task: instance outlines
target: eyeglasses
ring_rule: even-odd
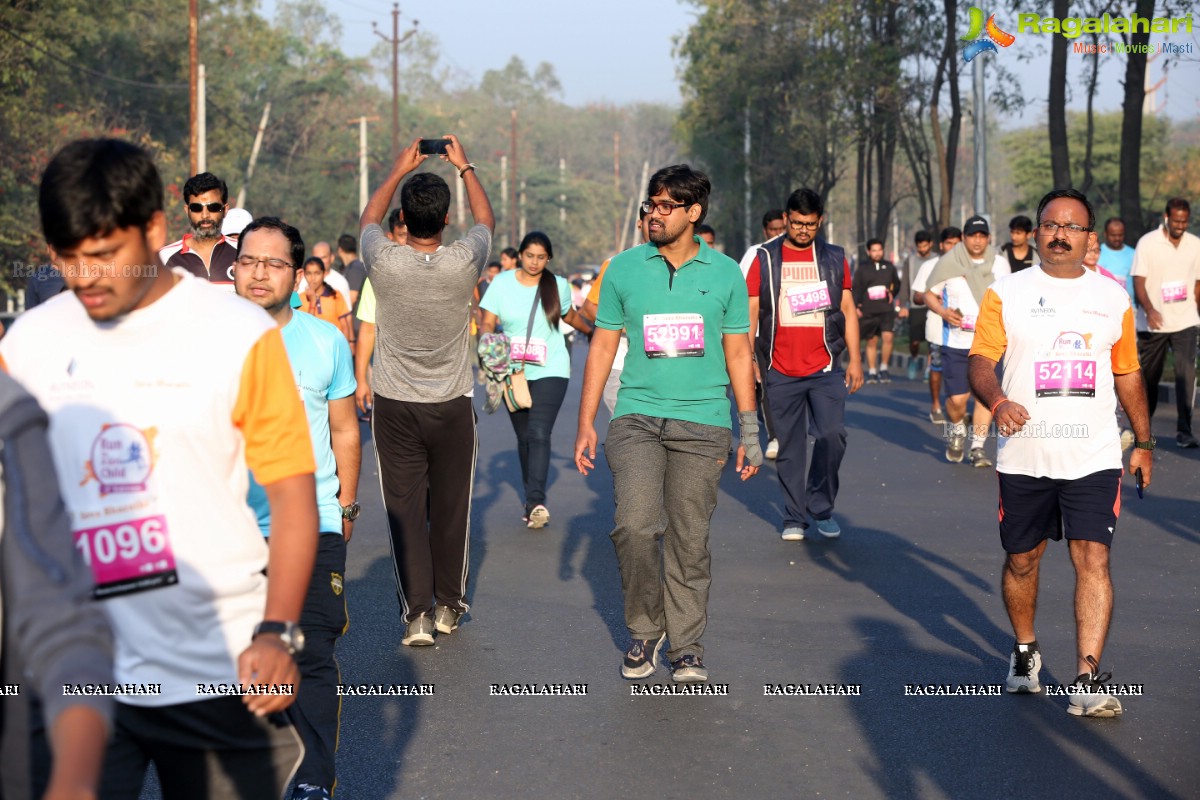
[[[786,224],[790,227],[807,230],[817,230],[820,226],[820,221],[807,222],[805,221],[799,221],[788,219]]]
[[[187,207],[190,212],[197,214],[202,213],[205,209],[214,214],[219,212],[224,208],[224,204],[219,202],[211,202],[207,203],[191,202]]]
[[[243,255],[238,257],[235,261],[236,266],[241,269],[251,270],[256,269],[259,263],[265,263],[269,270],[276,272],[281,272],[288,269],[293,269],[295,265],[280,259],[259,256]]]
[[[669,216],[675,209],[689,206],[692,204],[684,203],[672,203],[664,201],[658,201],[648,200],[641,203],[641,208],[647,215],[657,210],[660,216]]]
[[[1038,224],[1039,229],[1044,235],[1051,236],[1057,235],[1059,230],[1065,230],[1070,234],[1076,235],[1089,232],[1091,229],[1074,223],[1066,224],[1061,224],[1050,221],[1044,221]]]

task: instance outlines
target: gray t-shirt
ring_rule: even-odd
[[[473,292],[491,248],[491,234],[484,225],[473,225],[464,238],[428,254],[389,241],[379,225],[368,225],[361,235],[360,253],[367,266],[377,300],[374,383],[374,391],[385,398],[406,402],[437,403],[468,395],[473,386],[470,365],[469,313]]]

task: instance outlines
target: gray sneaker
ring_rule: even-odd
[[[1040,654],[1036,641],[1025,645],[1014,645],[1014,649],[1010,656],[1010,669],[1006,682],[1006,692],[1011,693],[1039,693],[1041,689],[1038,674],[1041,668]]]
[[[970,462],[973,467],[980,468],[984,468],[993,466],[993,462],[987,457],[982,447],[971,448],[969,456]]]
[[[447,634],[454,632],[457,628],[463,612],[452,608],[448,606],[440,604],[436,606],[434,614],[434,623],[438,633]]]
[[[434,620],[427,614],[422,614],[407,624],[405,636],[402,640],[402,644],[408,646],[429,646],[434,644]]]
[[[934,424],[943,424],[947,421],[944,412],[941,408],[930,411],[929,416],[930,422]]]
[[[805,529],[801,526],[786,526],[781,535],[781,539],[784,541],[801,541],[805,539]]]
[[[666,634],[662,633],[655,639],[633,639],[632,643],[623,660],[621,673],[624,678],[634,680],[648,677],[653,674],[656,668],[658,656],[666,641]]]
[[[1120,700],[1105,691],[1104,684],[1112,678],[1111,673],[1099,673],[1097,661],[1089,655],[1086,659],[1092,667],[1092,672],[1080,674],[1068,689],[1070,693],[1068,713],[1075,716],[1098,717],[1113,717],[1121,714],[1123,710]]]
[[[949,440],[945,453],[946,458],[949,462],[956,463],[962,463],[965,454],[966,434],[951,434]]]
[[[671,663],[673,680],[678,683],[695,683],[708,682],[708,671],[700,657],[688,653]]]

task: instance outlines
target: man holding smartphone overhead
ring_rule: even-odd
[[[427,171],[410,177],[401,190],[401,206],[409,234],[403,247],[387,237],[380,224],[400,183],[429,157],[422,153],[422,140],[414,140],[398,157],[388,177],[373,195],[361,217],[361,254],[370,271],[376,304],[373,431],[405,633],[401,643],[411,646],[433,645],[435,631],[452,634],[466,610],[470,509],[477,446],[469,342],[469,310],[474,289],[490,250],[495,218],[484,189],[456,136],[444,136],[444,159],[454,167],[465,188],[475,225],[458,241],[442,246],[451,195],[447,181]]]

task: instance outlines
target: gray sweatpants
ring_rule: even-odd
[[[733,434],[729,428],[635,414],[620,416],[610,423],[605,446],[606,457],[614,478],[615,528],[611,534],[621,571],[626,624],[633,639],[654,639],[665,631],[671,644],[666,657],[672,661],[689,654],[703,657],[700,641],[707,623],[707,603],[710,583],[709,524],[716,505],[719,478],[728,456]]]

